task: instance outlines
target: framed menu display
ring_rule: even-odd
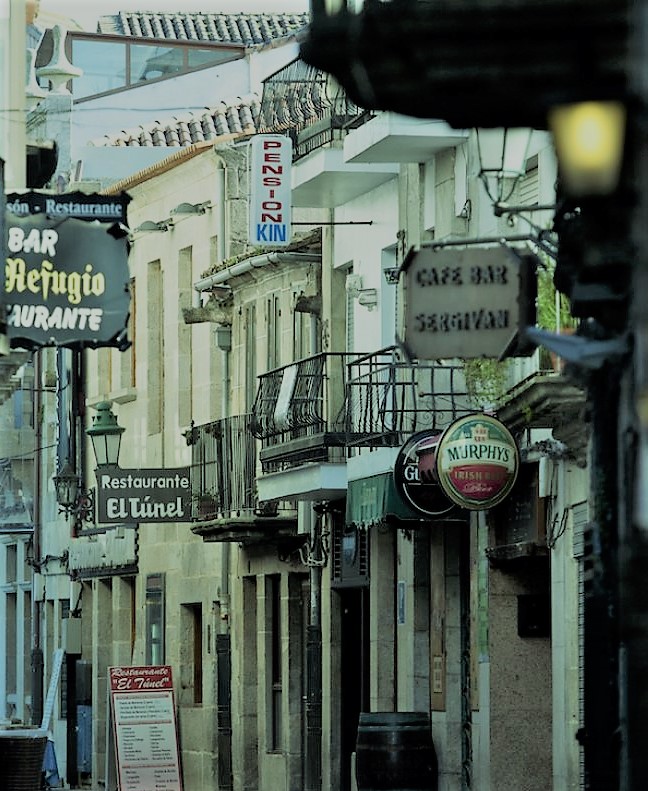
[[[176,716],[171,667],[167,666],[143,666],[139,667],[109,667],[109,687],[114,738],[118,791],[183,791],[178,745]]]

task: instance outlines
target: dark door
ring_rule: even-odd
[[[340,791],[351,791],[351,755],[355,750],[359,713],[368,710],[369,692],[369,587],[342,589],[338,592],[341,610],[341,737],[341,766]]]

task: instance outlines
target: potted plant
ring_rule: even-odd
[[[476,408],[480,409],[497,405],[505,393],[508,377],[508,359],[500,360],[496,358],[477,358],[464,360],[464,373],[467,392],[470,400]]]
[[[206,519],[215,518],[218,511],[218,504],[216,498],[211,493],[201,493],[195,497],[196,509],[196,517],[200,519]]]
[[[572,334],[578,325],[578,320],[571,315],[569,299],[563,294],[558,292],[554,284],[555,260],[546,255],[541,257],[542,266],[538,269],[537,279],[538,289],[536,305],[536,325],[542,329],[561,334]],[[563,366],[561,359],[554,353],[542,348],[540,360],[541,368],[550,368],[556,371],[561,371]]]

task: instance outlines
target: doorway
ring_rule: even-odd
[[[340,589],[338,593],[340,606],[340,665],[341,669],[340,690],[340,721],[341,775],[339,787],[341,791],[351,791],[352,755],[355,751],[359,713],[369,709],[369,587],[364,587]]]

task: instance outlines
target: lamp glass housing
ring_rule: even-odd
[[[93,424],[86,432],[92,441],[97,466],[117,466],[121,441],[121,436],[125,429],[117,424],[117,419],[111,409],[111,402],[100,402],[96,407],[97,415],[93,416]]]
[[[548,116],[549,125],[552,132],[563,184],[565,191],[574,196],[603,195],[613,192],[618,184],[623,155],[626,120],[626,109],[621,102],[592,102],[558,105],[550,110]]]
[[[354,1],[352,0],[310,0],[310,14],[312,19],[318,18],[334,16],[340,12],[348,10],[347,7],[349,3]]]
[[[508,201],[514,190],[518,179],[525,174],[529,147],[533,130],[526,128],[481,128],[476,130],[480,170],[479,174],[489,196],[495,205]]]
[[[79,478],[70,463],[66,461],[57,475],[53,478],[55,489],[57,503],[64,508],[68,509],[73,508],[76,504],[79,491]]]

